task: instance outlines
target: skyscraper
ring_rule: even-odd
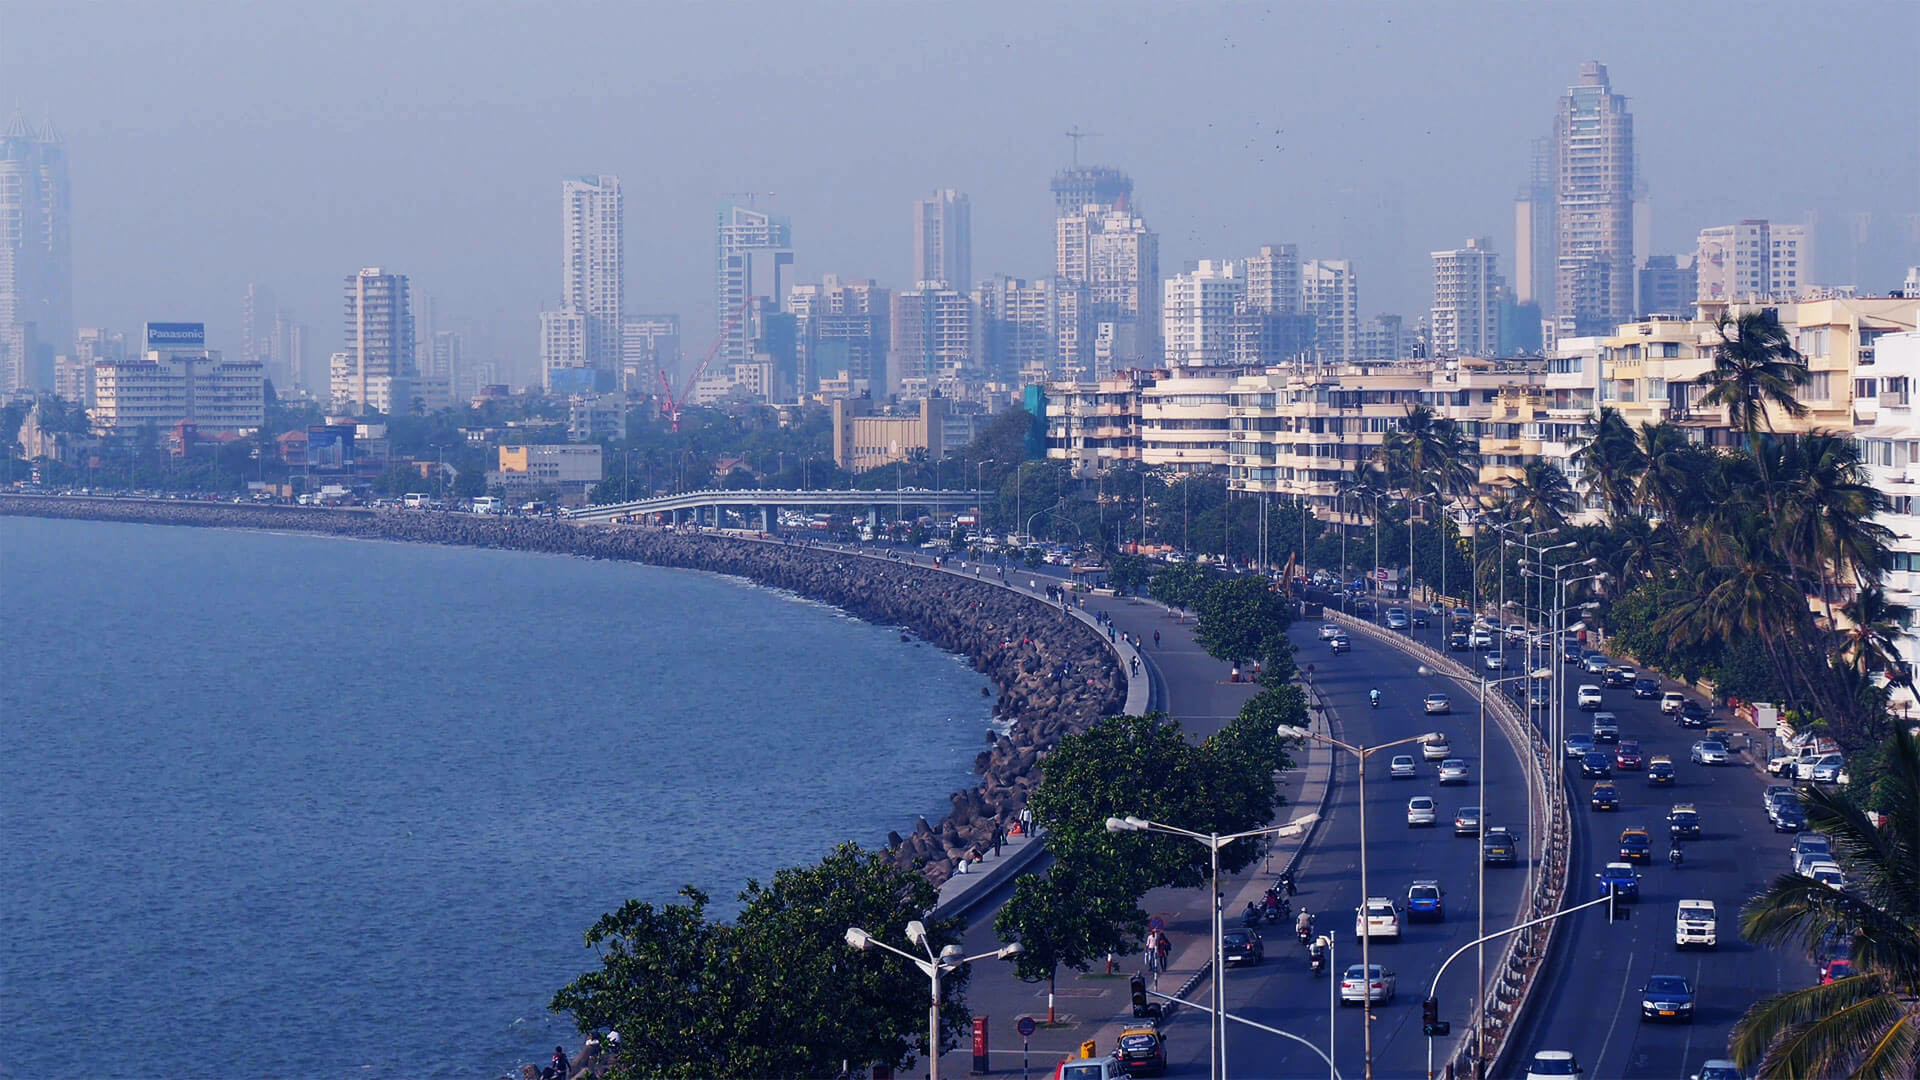
[[[823,392],[828,388],[855,396],[867,390],[884,397],[887,387],[891,338],[892,292],[873,281],[844,281],[829,273],[817,284],[797,285],[788,293],[787,310],[795,319],[800,394]]]
[[[940,388],[940,382],[961,377],[974,367],[976,350],[974,338],[975,323],[970,294],[932,282],[923,282],[920,288],[893,293],[888,357],[892,360],[887,392],[913,398],[929,396]]]
[[[1314,316],[1316,325],[1315,358],[1322,364],[1348,364],[1357,360],[1359,327],[1357,278],[1350,260],[1308,260],[1301,265],[1301,294],[1303,310]]]
[[[624,331],[624,199],[618,177],[601,174],[563,181],[563,277],[560,311],[579,315],[579,351],[565,364],[543,363],[548,372],[565,365],[592,369],[596,389],[610,388],[621,363]]]
[[[1008,381],[1025,378],[1043,382],[1055,352],[1052,291],[1047,280],[1032,281],[1003,275],[978,283],[973,294],[983,366],[988,377]]]
[[[1297,248],[1294,244],[1262,245],[1258,254],[1242,261],[1246,285],[1245,303],[1248,310],[1265,314],[1292,314],[1301,311],[1300,261]]]
[[[1561,97],[1554,127],[1556,266],[1554,309],[1560,337],[1600,335],[1631,318],[1634,286],[1633,215],[1635,182],[1632,120],[1624,96],[1612,93],[1605,65],[1590,60],[1582,64],[1578,82]]]
[[[331,374],[333,407],[352,412],[406,413],[412,409],[414,395],[412,382],[417,376],[414,327],[409,298],[408,278],[404,275],[391,274],[378,267],[368,267],[345,279],[344,351],[334,356]]]
[[[74,343],[71,252],[71,198],[64,144],[49,123],[37,132],[17,115],[0,134],[0,390],[53,387],[53,356],[72,352]]]
[[[1103,166],[1074,166],[1054,175],[1049,185],[1055,201],[1056,218],[1079,214],[1087,205],[1125,206],[1130,204],[1133,184],[1129,176],[1119,170]]]
[[[1516,304],[1533,304],[1550,313],[1553,305],[1556,262],[1554,156],[1552,139],[1540,138],[1532,141],[1530,179],[1517,196],[1515,208],[1515,269],[1513,286]]]
[[[954,290],[965,292],[971,287],[970,222],[970,202],[966,195],[951,189],[942,189],[915,203],[914,268],[913,283],[939,282]]]
[[[1495,255],[1487,238],[1470,239],[1464,248],[1432,252],[1434,299],[1429,313],[1433,358],[1498,356],[1499,349],[1499,305],[1502,286]]]
[[[1235,319],[1246,295],[1248,282],[1233,261],[1199,260],[1195,270],[1166,279],[1163,292],[1162,322],[1166,364],[1181,366],[1222,366],[1233,360]]]
[[[749,302],[757,296],[772,301],[775,311],[784,301],[783,273],[793,262],[791,227],[787,220],[747,207],[727,205],[716,216],[716,317],[719,321],[721,345],[715,360],[723,370],[753,361],[758,328],[753,325],[756,305]],[[770,290],[764,291],[755,283],[754,266],[756,259],[771,262]]]
[[[1158,366],[1163,358],[1160,342],[1160,282],[1157,234],[1146,227],[1144,220],[1123,205],[1089,204],[1056,220],[1056,335],[1062,376],[1072,378],[1105,376],[1095,358],[1096,342],[1104,341],[1114,369]]]

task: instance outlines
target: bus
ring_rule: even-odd
[[[424,509],[428,507],[431,501],[430,496],[424,493],[406,493],[403,497],[402,504],[405,509]]]
[[[473,513],[483,515],[500,514],[505,512],[505,508],[501,499],[490,496],[482,496],[474,498],[471,509]]]

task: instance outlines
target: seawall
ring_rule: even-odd
[[[936,886],[952,874],[957,858],[988,843],[996,824],[1011,825],[1039,779],[1036,762],[1064,736],[1124,709],[1125,678],[1106,645],[1089,627],[1044,603],[997,586],[921,567],[814,547],[711,534],[436,512],[366,511],[148,500],[0,495],[0,514],[198,527],[244,528],[585,556],[731,575],[829,604],[876,624],[905,626],[936,647],[964,656],[999,688],[995,712],[1010,728],[975,758],[980,785],[951,794],[952,812],[936,826],[920,818],[908,835],[889,834],[890,852],[900,866],[920,865]]]

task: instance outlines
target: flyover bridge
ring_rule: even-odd
[[[570,520],[588,522],[664,519],[674,525],[689,521],[720,526],[723,512],[731,511],[750,521],[757,511],[760,531],[771,532],[781,510],[816,510],[834,508],[864,510],[869,522],[876,522],[882,509],[892,509],[897,519],[909,510],[956,511],[975,509],[995,493],[973,490],[766,490],[708,489],[612,504],[595,505],[567,512]]]

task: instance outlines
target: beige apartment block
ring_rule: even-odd
[[[1165,378],[1141,389],[1141,459],[1148,466],[1180,473],[1204,472],[1229,465],[1229,421],[1238,369],[1203,369],[1196,371],[1175,369]]]
[[[1157,372],[1127,371],[1095,383],[1056,382],[1045,385],[1047,458],[1068,461],[1077,475],[1100,475],[1120,463],[1141,460],[1142,389],[1164,373]]]

